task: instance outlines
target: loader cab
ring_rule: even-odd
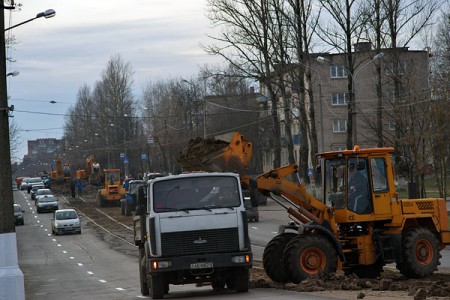
[[[325,153],[319,157],[319,161],[321,172],[323,194],[322,201],[327,205],[334,207],[336,214],[336,218],[343,222],[353,222],[361,220],[369,220],[374,215],[390,214],[393,189],[393,185],[392,172],[390,172],[390,161],[389,152],[385,150],[389,148],[380,148],[384,150],[376,149],[364,149],[364,151],[354,150],[347,150],[340,152],[329,152]]]

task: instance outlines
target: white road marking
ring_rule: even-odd
[[[104,283],[106,283],[108,281],[101,279],[100,278],[99,282]]]
[[[258,228],[253,226],[252,225],[252,229],[258,230]]]
[[[42,228],[43,226],[41,223],[40,227]]]
[[[63,250],[62,252],[65,254],[67,254],[67,251]]]
[[[70,259],[74,260],[74,257],[70,257]]]
[[[58,241],[56,239],[52,239],[53,243],[54,242]]]
[[[121,291],[125,291],[125,289],[119,287],[117,288],[116,289],[116,290]]]
[[[95,273],[91,271],[87,271],[87,272],[89,275],[93,275]]]
[[[49,231],[46,229],[44,229],[44,231]],[[42,226],[42,225],[41,224],[41,226]]]
[[[51,236],[51,234],[48,234],[48,236]]]
[[[37,219],[37,223],[40,223],[39,219],[38,221]],[[41,226],[42,228],[42,225]]]
[[[61,244],[57,244],[58,247],[61,247]]]
[[[274,234],[278,234],[278,232],[273,231],[270,233]]]
[[[78,266],[83,266],[83,264],[82,263],[78,263],[77,262]]]
[[[37,218],[36,214],[34,217],[35,218]]]

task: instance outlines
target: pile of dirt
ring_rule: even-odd
[[[251,277],[250,288],[273,288],[291,290],[301,292],[341,291],[346,293],[355,294],[357,299],[361,299],[371,293],[380,294],[380,292],[386,292],[390,295],[402,292],[417,299],[425,299],[430,296],[438,299],[442,297],[446,299],[450,298],[450,274],[436,274],[427,278],[421,279],[409,279],[403,276],[397,270],[385,270],[378,278],[374,279],[360,278],[354,274],[346,276],[341,270],[333,274],[321,274],[306,279],[299,284],[288,283],[284,284],[276,283],[270,280],[259,262],[255,262],[250,274]],[[390,297],[386,294],[381,294],[385,296]]]
[[[209,138],[205,139],[199,137],[195,139],[191,139],[188,145],[181,151],[177,160],[179,163],[183,163],[195,160],[201,160],[207,156],[212,153],[220,150],[228,146],[230,143],[222,140],[217,140],[213,138]]]

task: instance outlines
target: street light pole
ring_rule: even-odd
[[[364,64],[359,67],[353,72],[352,72],[346,67],[342,65],[336,64],[322,56],[317,57],[317,61],[323,63],[327,63],[335,66],[340,67],[346,71],[350,75],[352,80],[351,91],[351,100],[349,103],[348,113],[349,112],[348,118],[353,122],[351,122],[352,126],[347,128],[347,148],[352,149],[353,145],[357,144],[357,135],[356,116],[356,112],[355,89],[355,81],[360,71],[376,60],[384,56],[384,52],[380,52],[374,56],[368,61]]]
[[[36,17],[30,19],[17,24],[5,29],[4,30],[4,31],[8,31],[9,30],[17,27],[32,21],[38,18],[44,17],[46,18],[50,18],[54,17],[56,13],[55,12],[53,9],[49,9],[45,11],[37,14]]]
[[[23,274],[18,265],[17,244],[15,229],[14,206],[13,194],[11,186],[12,182],[12,175],[10,145],[9,126],[9,114],[7,87],[7,76],[13,76],[15,73],[7,73],[6,66],[6,46],[5,33],[0,36],[0,156],[2,159],[0,161],[0,193],[1,197],[0,202],[0,287],[2,287],[1,295],[7,299],[15,299],[20,300],[25,299],[24,284]],[[5,29],[4,6],[0,10],[0,32],[4,32],[40,17],[51,17],[55,15],[55,10],[50,10],[39,14],[34,18],[11,27]]]
[[[125,163],[125,160],[128,160],[127,155],[126,138],[126,133],[125,129],[119,126],[114,124],[115,123],[111,123],[110,126],[119,128],[120,129],[123,131],[123,135],[124,149],[124,156],[125,154],[124,161],[124,176],[125,178],[128,174],[128,163]]]

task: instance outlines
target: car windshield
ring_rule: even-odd
[[[40,189],[43,189],[45,187],[43,186],[34,186],[32,189],[32,191],[36,191]]]
[[[36,191],[36,195],[50,195],[52,194],[51,190],[47,189],[40,189]]]
[[[14,205],[14,211],[15,213],[20,212],[21,212],[21,207],[18,205]]]
[[[59,211],[61,212],[57,212],[55,217],[57,220],[61,220],[74,219],[78,218],[77,213],[74,211]]]
[[[31,178],[27,180],[29,184],[30,183],[37,183],[42,181],[42,179],[40,178]]]
[[[178,178],[170,180],[155,182],[153,186],[153,205],[156,212],[200,210],[204,209],[209,210],[213,208],[218,208],[235,207],[240,205],[240,196],[238,182],[235,177],[225,176],[206,176],[204,177],[194,177]]]
[[[38,201],[40,203],[55,202],[57,199],[54,197],[41,197],[43,198],[39,198]]]

